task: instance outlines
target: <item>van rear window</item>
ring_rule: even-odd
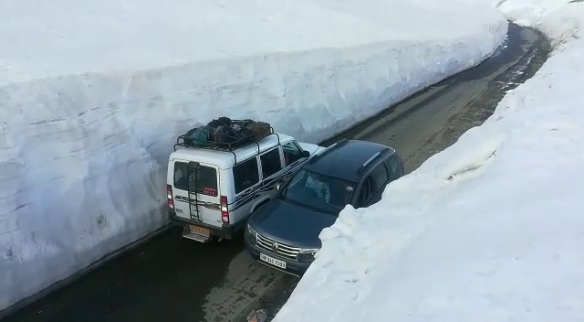
[[[195,168],[191,168],[189,172],[189,163],[179,162],[175,162],[174,167],[174,188],[187,191],[190,187],[189,191],[211,196],[218,196],[217,185],[217,174],[214,168],[199,165]],[[189,178],[187,181],[187,174]]]

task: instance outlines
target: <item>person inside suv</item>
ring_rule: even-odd
[[[328,182],[322,180],[321,176],[315,173],[311,173],[313,174],[308,174],[305,185],[309,189],[313,190],[318,198],[323,200],[330,205],[330,196],[331,198],[330,186]]]
[[[290,184],[285,190],[282,195],[283,199],[287,200],[300,205],[312,208],[319,211],[332,212],[339,212],[351,199],[354,186],[352,183],[343,181],[343,180],[304,170],[301,170],[295,175]]]

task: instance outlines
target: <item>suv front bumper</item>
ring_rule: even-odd
[[[244,238],[244,245],[247,251],[251,256],[254,259],[260,263],[265,265],[269,267],[280,271],[294,276],[301,277],[307,270],[311,263],[306,263],[289,260],[270,252],[268,252],[262,249],[260,250],[255,244],[250,242],[247,231],[246,230]],[[286,268],[284,269],[270,264],[261,260],[260,259],[260,252],[266,255],[282,261],[286,262]]]
[[[240,222],[230,225],[224,224],[220,227],[210,225],[197,221],[190,220],[182,218],[177,216],[175,211],[169,208],[168,213],[168,217],[172,224],[176,226],[184,227],[189,225],[193,225],[206,228],[210,230],[212,235],[228,239],[234,239],[237,235],[241,233],[245,227],[246,220],[241,220]]]

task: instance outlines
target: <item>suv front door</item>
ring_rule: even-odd
[[[360,186],[357,204],[359,208],[367,207],[381,200],[382,195],[386,185],[390,182],[390,175],[384,163],[382,162],[375,167],[365,178]]]

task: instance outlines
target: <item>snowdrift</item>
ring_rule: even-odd
[[[283,132],[314,142],[335,133],[422,88],[482,61],[506,38],[507,22],[501,14],[489,8],[456,4],[427,4],[422,1],[370,1],[366,7],[356,0],[287,1],[186,1],[108,1],[86,2],[61,0],[44,3],[30,0],[9,0],[0,2],[0,42],[4,46],[0,58],[0,276],[0,310],[76,272],[109,253],[152,232],[167,222],[164,210],[166,161],[176,135],[219,115],[266,120]]]
[[[314,262],[274,321],[566,321],[584,321],[584,252],[584,202],[580,185],[584,178],[584,96],[581,88],[584,83],[584,3],[561,1],[520,1],[508,0],[498,7],[506,13],[541,30],[553,41],[554,53],[534,77],[507,95],[500,103],[495,113],[482,126],[469,130],[454,145],[431,158],[413,173],[387,186],[382,201],[368,209],[358,210],[347,207],[333,226],[321,232],[323,246]]]

